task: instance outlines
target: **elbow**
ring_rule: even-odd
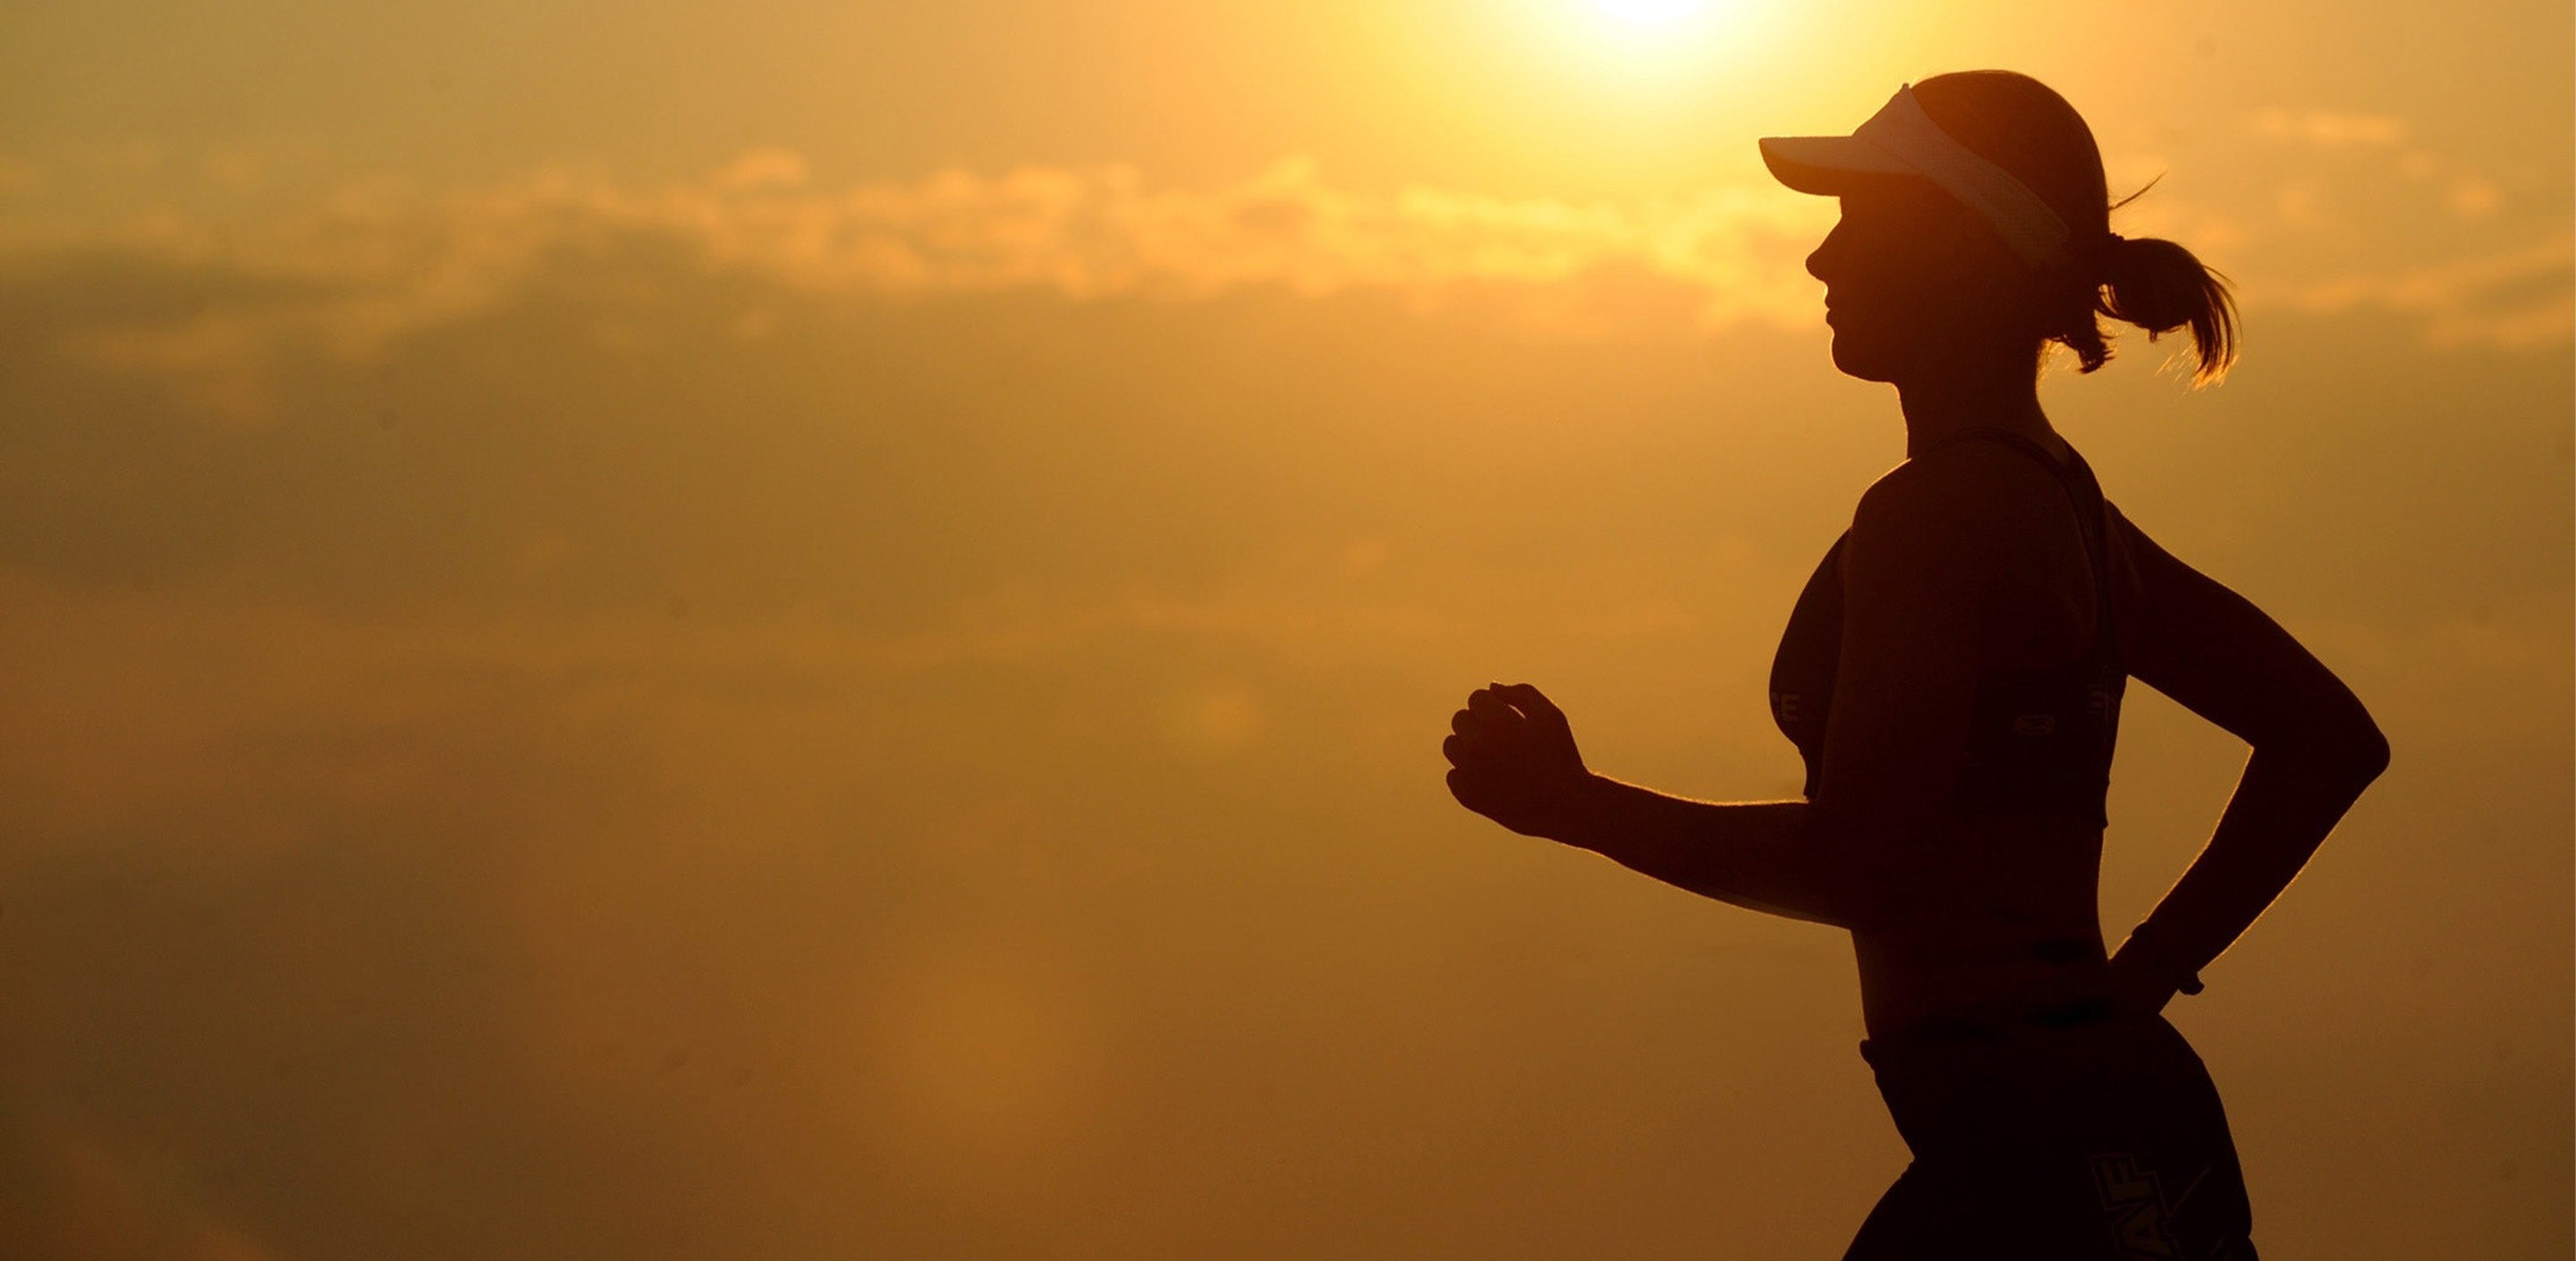
[[[2316,725],[2277,745],[2275,751],[2289,761],[2350,788],[2355,795],[2379,778],[2391,763],[2391,745],[2374,721],[2356,702],[2349,713],[2336,721]]]
[[[2365,729],[2360,743],[2353,756],[2353,765],[2361,783],[2365,785],[2377,779],[2390,764],[2390,745],[2379,729],[2365,719]]]
[[[2391,755],[2390,744],[2381,730],[2363,707],[2355,700],[2348,720],[2338,725],[2336,738],[2332,745],[2337,763],[2351,778],[2356,791],[2379,778],[2389,766]]]

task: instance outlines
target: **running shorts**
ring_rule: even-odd
[[[1941,1258],[1983,1261],[2258,1261],[2250,1236],[2250,1205],[2220,1099],[2201,1059],[2163,1016],[2114,1017],[2097,1010],[2069,1022],[1954,1025],[1864,1041],[1860,1047],[1913,1161],[1873,1209],[1845,1254],[1845,1261]]]

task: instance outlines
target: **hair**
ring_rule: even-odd
[[[2240,340],[2230,282],[2174,241],[2158,238],[2122,238],[2109,232],[2109,213],[2144,194],[2146,187],[2113,203],[2097,144],[2084,119],[2064,98],[2035,79],[2010,71],[1984,70],[1941,74],[1912,85],[1925,113],[1962,145],[2021,179],[2069,226],[2068,260],[2039,277],[2035,316],[2040,344],[2063,343],[2077,355],[2080,373],[2092,373],[2113,356],[2097,315],[2144,327],[2151,343],[2165,333],[2188,328],[2197,354],[2193,388],[2217,383],[2238,358]]]

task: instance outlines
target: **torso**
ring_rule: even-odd
[[[2078,456],[2065,461],[2018,435],[1979,430],[1953,440],[1999,439],[2042,464],[2065,486],[2055,511],[2036,517],[2032,549],[1997,562],[2007,568],[1983,595],[1978,711],[1967,772],[1917,871],[1902,873],[1909,896],[1893,919],[1853,930],[1866,1024],[1873,1038],[1936,1021],[2004,1016],[2106,999],[2109,973],[2096,909],[2103,805],[2123,683],[2109,593],[2109,530],[2099,491]],[[1839,644],[1841,601],[1838,540],[1802,594],[1781,642],[1772,677],[1774,719],[1807,762],[1810,797],[1817,788]]]

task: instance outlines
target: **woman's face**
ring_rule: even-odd
[[[2017,299],[2011,280],[2020,265],[1989,226],[1927,180],[1892,176],[1840,196],[1842,220],[1807,259],[1808,271],[1826,284],[1827,322],[1834,332],[1833,357],[1839,370],[1861,379],[1902,383],[1964,354],[2013,342],[2003,335]]]

